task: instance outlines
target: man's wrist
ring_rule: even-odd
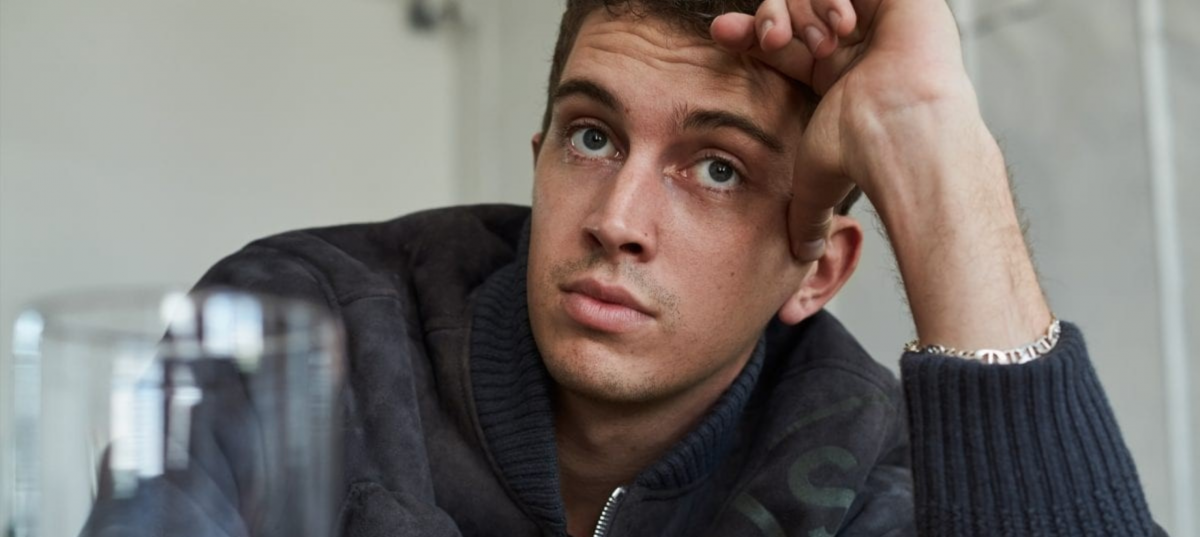
[[[883,158],[870,162],[872,173],[871,190],[865,191],[879,213],[896,256],[920,339],[962,348],[1005,348],[1019,345],[1036,338],[1052,318],[1036,278],[1010,192],[1002,153],[981,120],[944,117],[941,130],[926,122],[939,120],[940,111],[918,110],[910,114],[915,123],[889,137],[896,142],[879,153]]]
[[[914,203],[909,198],[923,198],[931,191],[940,191],[946,187],[942,182],[948,181],[952,183],[985,178],[998,179],[1008,188],[1004,173],[981,175],[985,167],[1003,169],[1003,158],[999,148],[983,120],[975,103],[967,100],[967,96],[941,98],[870,115],[868,119],[859,121],[860,127],[853,137],[861,151],[853,151],[861,164],[850,173],[877,209],[885,209],[890,203],[902,206]],[[947,169],[960,164],[962,169]]]

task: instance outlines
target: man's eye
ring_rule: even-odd
[[[720,190],[730,190],[737,187],[741,181],[741,176],[729,161],[719,158],[707,158],[694,165],[693,172],[703,187]]]
[[[570,137],[571,145],[586,156],[594,158],[610,158],[616,155],[616,149],[606,133],[598,128],[590,127],[575,130]]]

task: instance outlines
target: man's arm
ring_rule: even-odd
[[[857,184],[878,210],[896,254],[920,340],[962,349],[1008,349],[1034,341],[1045,332],[1052,318],[1036,278],[1010,196],[1004,163],[998,146],[983,122],[972,86],[963,67],[956,23],[942,0],[876,0],[823,2],[767,0],[756,17],[727,15],[714,22],[713,33],[718,42],[754,55],[823,94],[805,131],[801,159],[796,168],[790,222],[794,253],[805,262],[819,258],[834,205]],[[810,38],[814,28],[826,37]]]
[[[1053,319],[1036,278],[1013,203],[1001,152],[982,119],[973,88],[964,68],[956,25],[943,0],[766,0],[755,16],[728,14],[713,21],[713,37],[723,46],[752,55],[814,89],[822,98],[804,132],[789,220],[794,255],[803,262],[820,259],[834,206],[855,186],[860,187],[878,211],[896,255],[921,345],[935,344],[965,350],[1018,348],[1041,338]],[[1001,366],[924,353],[906,355],[902,365],[913,447],[914,492],[919,533],[932,535],[1053,534],[1149,535],[1162,533],[1151,521],[1134,467],[1076,328],[1066,324],[1059,345],[1043,358],[1020,366]]]

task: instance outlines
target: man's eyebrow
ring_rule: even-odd
[[[682,124],[685,129],[707,129],[730,128],[736,129],[753,138],[763,145],[773,153],[780,154],[784,152],[783,143],[776,137],[770,134],[749,118],[735,113],[722,110],[693,110],[687,114]]]
[[[619,111],[623,108],[619,99],[612,93],[597,83],[586,79],[570,79],[560,83],[554,92],[553,99],[555,103],[568,97],[575,96],[584,96],[602,105],[615,111]]]

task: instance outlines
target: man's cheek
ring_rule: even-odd
[[[535,188],[535,209],[546,216],[547,220],[553,219],[560,226],[564,226],[572,220],[579,220],[583,218],[596,185],[601,183],[596,180],[571,176],[552,176],[541,179]]]

